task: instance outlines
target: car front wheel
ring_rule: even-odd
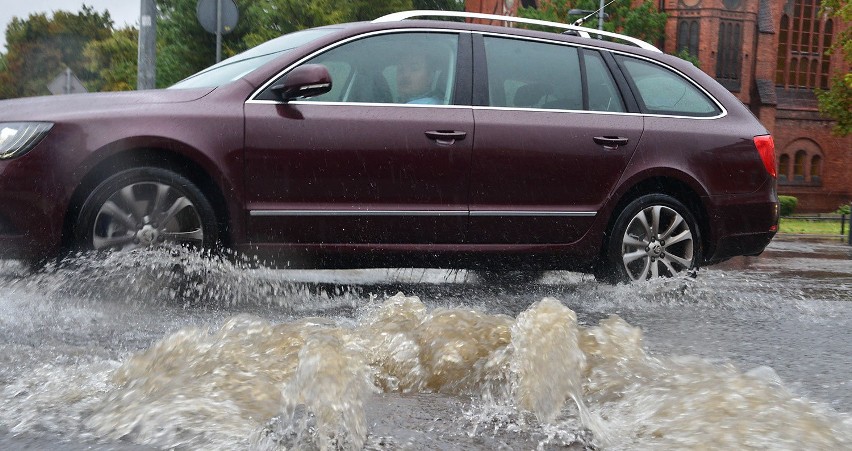
[[[128,169],[115,174],[98,185],[83,204],[75,226],[75,237],[81,248],[99,250],[128,250],[159,245],[163,243],[173,243],[200,248],[212,248],[217,240],[216,218],[210,203],[193,183],[181,175],[165,169],[150,167]]]
[[[701,241],[696,221],[688,209],[678,200],[670,196],[659,194],[641,196],[626,206],[619,215],[611,231],[607,253],[609,264],[606,270],[614,281],[640,281],[660,277],[671,277],[696,269],[701,256]]]

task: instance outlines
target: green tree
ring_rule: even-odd
[[[417,10],[430,10],[453,11],[464,11],[464,0],[412,0],[412,7]]]
[[[846,72],[837,72],[832,77],[830,87],[827,91],[818,90],[817,95],[821,112],[836,121],[833,132],[840,136],[846,136],[852,133],[852,73]],[[822,7],[824,12],[830,16],[846,23],[852,22],[852,8],[848,0],[823,0]],[[832,47],[830,52],[841,52],[847,68],[852,64],[852,27],[847,26],[842,32],[836,35],[836,40]]]
[[[413,5],[411,0],[385,0],[381,1],[369,0],[354,0],[339,2],[342,8],[350,7],[347,20],[356,21],[369,21],[390,13],[412,9]]]
[[[138,29],[128,27],[116,31],[108,38],[101,40],[89,42],[84,51],[85,62],[88,70],[97,74],[101,83],[98,90],[103,91],[121,91],[132,90],[136,88],[137,74],[138,36]]]
[[[351,20],[349,7],[340,8],[336,5],[347,3],[337,0],[262,0],[249,3],[246,8],[240,9],[246,20],[255,23],[243,38],[242,43],[246,48],[252,47],[273,38],[298,30]]]
[[[700,68],[700,62],[696,55],[692,55],[685,47],[673,55],[690,62],[697,67]]]
[[[6,31],[7,48],[5,69],[0,70],[0,98],[6,98],[49,94],[47,85],[68,66],[89,90],[98,89],[100,82],[97,74],[86,67],[83,56],[83,50],[89,42],[106,38],[111,35],[113,24],[108,12],[98,13],[91,7],[84,5],[79,13],[56,11],[50,19],[44,14],[32,14],[26,19],[13,18]]]
[[[602,26],[605,31],[621,33],[644,40],[653,44],[665,35],[666,14],[658,11],[653,1],[647,0],[637,7],[633,7],[631,0],[617,0],[605,8],[608,17]],[[581,16],[567,14],[572,9],[576,9],[593,11],[599,9],[599,2],[595,0],[547,0],[542,2],[538,8],[519,8],[518,15],[522,17],[565,23],[572,23]],[[584,25],[590,28],[596,28],[597,16],[592,16]]]

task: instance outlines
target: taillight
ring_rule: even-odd
[[[773,139],[771,135],[754,136],[754,144],[759,153],[765,167],[767,171],[773,178],[777,178],[777,172],[775,164],[775,151]]]

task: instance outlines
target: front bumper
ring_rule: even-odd
[[[11,259],[38,260],[49,256],[58,251],[61,240],[64,215],[69,198],[68,189],[62,181],[63,177],[58,173],[56,164],[36,149],[20,158],[0,161],[0,258]]]

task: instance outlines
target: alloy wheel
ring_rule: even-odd
[[[633,281],[644,280],[659,277],[670,277],[691,269],[694,264],[694,248],[693,234],[688,222],[675,210],[667,206],[659,205],[652,205],[641,210],[630,220],[622,238],[621,259],[627,274]]]
[[[128,185],[115,192],[102,204],[97,213],[92,232],[92,247],[99,250],[104,249],[127,250],[155,246],[165,241],[202,247],[204,240],[203,222],[196,207],[183,192],[168,184],[157,182],[140,182]]]

